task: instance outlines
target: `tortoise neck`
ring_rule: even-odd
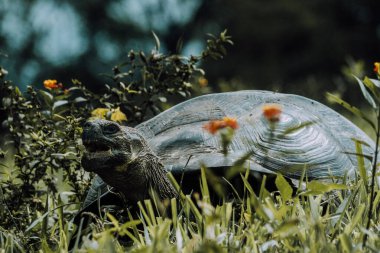
[[[118,190],[123,193],[127,202],[133,203],[147,199],[153,196],[149,193],[155,192],[161,200],[166,199],[170,199],[177,196],[177,192],[167,178],[167,173],[164,168],[158,157],[151,153],[142,154],[132,162],[113,169],[115,173],[109,173],[109,171],[105,171],[105,173],[99,173],[103,180],[110,185],[114,186]]]
[[[170,199],[178,196],[176,191],[170,182],[167,177],[167,173],[164,168],[162,164],[159,160],[159,158],[154,155],[149,155],[152,157],[148,157],[149,163],[148,167],[145,169],[147,169],[148,181],[148,190],[153,189],[155,193],[157,193],[161,200],[162,199]],[[149,191],[148,194],[149,196]]]

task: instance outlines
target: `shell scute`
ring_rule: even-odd
[[[358,128],[342,116],[322,104],[300,96],[261,91],[242,91],[207,95],[192,99],[176,106],[137,127],[141,131],[147,135],[148,142],[161,158],[163,163],[175,174],[177,170],[181,170],[187,165],[186,170],[197,170],[201,164],[211,167],[222,167],[231,166],[235,160],[249,151],[254,151],[249,161],[252,170],[276,173],[280,172],[286,176],[296,178],[300,176],[305,167],[310,178],[322,178],[330,176],[342,176],[348,173],[353,175],[357,162],[355,156],[347,155],[347,152],[355,153],[355,144],[350,138],[357,138],[373,145],[372,141]],[[229,149],[228,157],[221,155],[222,149],[218,135],[211,135],[203,130],[202,126],[209,121],[223,118],[232,117],[237,119],[239,125]],[[278,104],[283,108],[278,122],[271,125],[263,115],[262,110],[263,105],[272,103]],[[365,152],[371,153],[371,147],[365,147]]]

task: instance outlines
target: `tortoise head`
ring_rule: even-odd
[[[83,143],[86,149],[82,158],[82,165],[85,170],[96,173],[108,184],[114,187],[122,192],[127,200],[134,201],[143,200],[150,196],[148,194],[149,185],[153,187],[159,194],[160,198],[171,198],[176,196],[176,192],[167,179],[163,167],[158,158],[150,149],[142,134],[136,129],[120,125],[114,122],[105,120],[94,120],[85,123],[82,137]]]
[[[82,166],[87,171],[92,171],[98,174],[109,173],[116,168],[133,161],[140,153],[149,151],[149,147],[141,134],[136,129],[120,125],[115,122],[97,119],[98,120],[89,121],[84,124],[82,138],[83,144],[86,149],[82,158]]]

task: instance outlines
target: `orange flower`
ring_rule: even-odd
[[[282,108],[280,105],[276,104],[267,104],[263,106],[262,111],[263,109],[263,114],[266,119],[271,122],[275,122],[279,121],[280,116],[282,112]]]
[[[234,118],[228,117],[224,117],[223,120],[224,123],[225,121],[226,126],[233,128],[231,129],[236,129],[238,128],[238,124],[236,119]]]
[[[44,87],[48,89],[58,89],[63,87],[62,83],[57,83],[57,80],[53,80],[49,79],[47,80],[45,80],[44,83]]]
[[[374,65],[374,72],[379,75],[380,75],[380,62],[375,62]]]
[[[225,117],[221,120],[214,120],[210,121],[203,126],[204,129],[212,134],[214,134],[219,130],[224,128],[229,127],[233,129],[237,129],[238,128],[238,124],[236,119],[235,118]]]

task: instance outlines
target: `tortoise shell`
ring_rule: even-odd
[[[202,164],[212,169],[216,170],[230,166],[238,159],[250,151],[252,155],[247,161],[248,169],[261,173],[280,173],[289,178],[295,179],[299,178],[305,168],[309,179],[322,179],[330,177],[355,176],[357,165],[355,139],[367,144],[363,146],[363,154],[372,156],[374,148],[374,143],[363,131],[341,115],[320,103],[301,96],[264,91],[238,91],[205,95],[188,100],[173,107],[136,127],[146,139],[151,148],[161,160],[167,170],[175,174],[199,170]],[[211,120],[217,120],[224,117],[231,117],[236,119],[239,126],[230,145],[227,156],[223,155],[219,134],[213,135],[203,129],[203,125]],[[272,127],[261,111],[264,104],[274,104],[282,106],[282,112],[279,119]],[[97,176],[83,206],[87,206],[97,199],[99,193],[107,192],[106,184]]]

